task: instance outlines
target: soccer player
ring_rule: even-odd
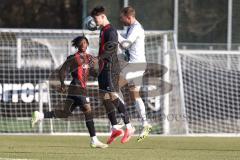
[[[126,130],[124,131],[124,135],[122,139],[121,138],[121,143],[127,143],[131,137],[134,133],[135,129],[131,124],[125,108],[126,108],[123,102],[121,101],[117,92],[119,91],[119,84],[118,86],[119,78],[120,68],[117,55],[118,41],[118,36],[117,31],[110,23],[106,15],[105,7],[101,6],[97,6],[91,11],[91,15],[96,23],[101,29],[100,34],[100,39],[98,59],[103,59],[99,61],[100,73],[98,77],[100,96],[106,109],[107,114],[112,126],[112,132],[107,142],[109,144],[113,142],[117,137],[121,135],[123,131],[117,126],[119,126],[116,119],[115,111],[115,107],[117,108],[126,126]]]
[[[32,117],[32,127],[40,120],[44,118],[66,118],[72,115],[73,111],[78,105],[83,112],[85,116],[85,120],[91,139],[90,146],[94,148],[105,148],[109,146],[99,141],[96,135],[95,130],[93,118],[93,114],[91,108],[88,98],[85,96],[86,92],[86,85],[88,78],[90,69],[94,64],[96,62],[94,57],[88,54],[86,51],[89,44],[88,39],[84,36],[80,36],[72,40],[72,45],[79,50],[74,54],[69,56],[61,67],[59,71],[59,77],[61,84],[61,91],[65,93],[66,89],[64,82],[65,77],[68,69],[73,79],[72,80],[68,90],[68,95],[63,110],[54,110],[49,112],[41,113],[37,111],[33,112]]]
[[[144,30],[140,23],[136,20],[135,16],[135,12],[134,8],[130,7],[126,7],[121,10],[120,17],[120,19],[125,26],[128,26],[126,33],[122,35],[118,34],[120,46],[125,49],[125,59],[128,63],[122,70],[120,80],[121,86],[123,86],[127,79],[128,84],[130,88],[130,94],[134,102],[134,106],[135,106],[141,118],[143,128],[139,137],[138,136],[138,141],[140,141],[144,139],[149,133],[152,129],[152,126],[148,123],[146,115],[145,106],[140,96],[140,86],[142,82],[142,78],[146,68],[145,46],[145,42],[144,41],[145,37]]]

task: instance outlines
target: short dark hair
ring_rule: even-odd
[[[79,36],[73,39],[72,42],[72,46],[76,48],[79,48],[79,44],[82,40],[86,40],[86,41],[89,46],[89,42],[87,38],[83,35],[84,36]]]
[[[97,16],[101,14],[106,14],[106,11],[104,7],[102,6],[97,6],[94,8],[93,9],[91,12],[91,15],[92,17]]]
[[[133,7],[129,6],[124,8],[121,10],[121,13],[125,16],[131,16],[135,17],[135,13],[136,15],[135,10]]]

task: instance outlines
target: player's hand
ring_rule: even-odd
[[[119,43],[120,48],[123,50],[129,49],[132,45],[133,43],[131,41],[127,40],[123,40],[123,41]]]
[[[65,93],[66,93],[66,87],[63,83],[60,88],[60,92]]]

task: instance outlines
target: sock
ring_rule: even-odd
[[[108,100],[103,100],[103,103],[106,109],[107,115],[108,115],[108,119],[110,120],[112,126],[116,125],[117,123],[117,119],[116,118],[114,106],[111,101],[110,99],[106,99]]]
[[[90,135],[90,137],[92,137],[96,136],[96,134],[94,124],[92,112],[87,112],[89,113],[85,113],[85,117],[86,125],[88,129],[88,131]]]
[[[125,106],[119,98],[116,99],[111,102],[117,107],[119,113],[120,113],[122,120],[123,118],[124,124],[128,124],[129,122],[129,117],[126,111],[126,110]]]
[[[94,124],[93,120],[88,120],[90,121],[86,121],[86,125],[88,129],[90,136],[91,137],[96,136]]]
[[[135,106],[141,118],[143,125],[145,124],[146,126],[147,120],[146,115],[145,106],[141,98],[137,98],[135,102]]]
[[[43,118],[51,118],[55,117],[54,111],[47,111],[49,112],[44,112],[43,114]],[[40,115],[41,117],[41,112]]]
[[[97,137],[98,136],[95,136],[91,137],[91,139],[94,143],[95,142],[99,141]]]
[[[133,128],[132,127],[131,123],[127,123],[129,124],[126,124],[126,128],[131,129],[129,128]]]
[[[144,121],[143,122],[143,126],[145,126],[149,125],[148,121],[146,120]]]
[[[120,129],[118,125],[114,125],[113,124],[112,129],[116,129],[116,130]]]

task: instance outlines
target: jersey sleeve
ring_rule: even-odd
[[[98,62],[98,58],[91,55],[89,55],[89,75],[93,77],[97,77],[98,75],[98,70],[99,70],[98,66],[99,66]]]
[[[135,26],[132,30],[128,37],[126,38],[120,35],[120,33],[118,33],[118,41],[124,49],[128,49],[131,45],[132,44],[136,41],[140,34],[145,34],[141,32],[145,32],[141,30],[139,26]],[[127,42],[129,43],[123,43],[124,41]]]
[[[126,39],[121,33],[117,32],[118,34],[118,42],[120,43],[126,40]]]

